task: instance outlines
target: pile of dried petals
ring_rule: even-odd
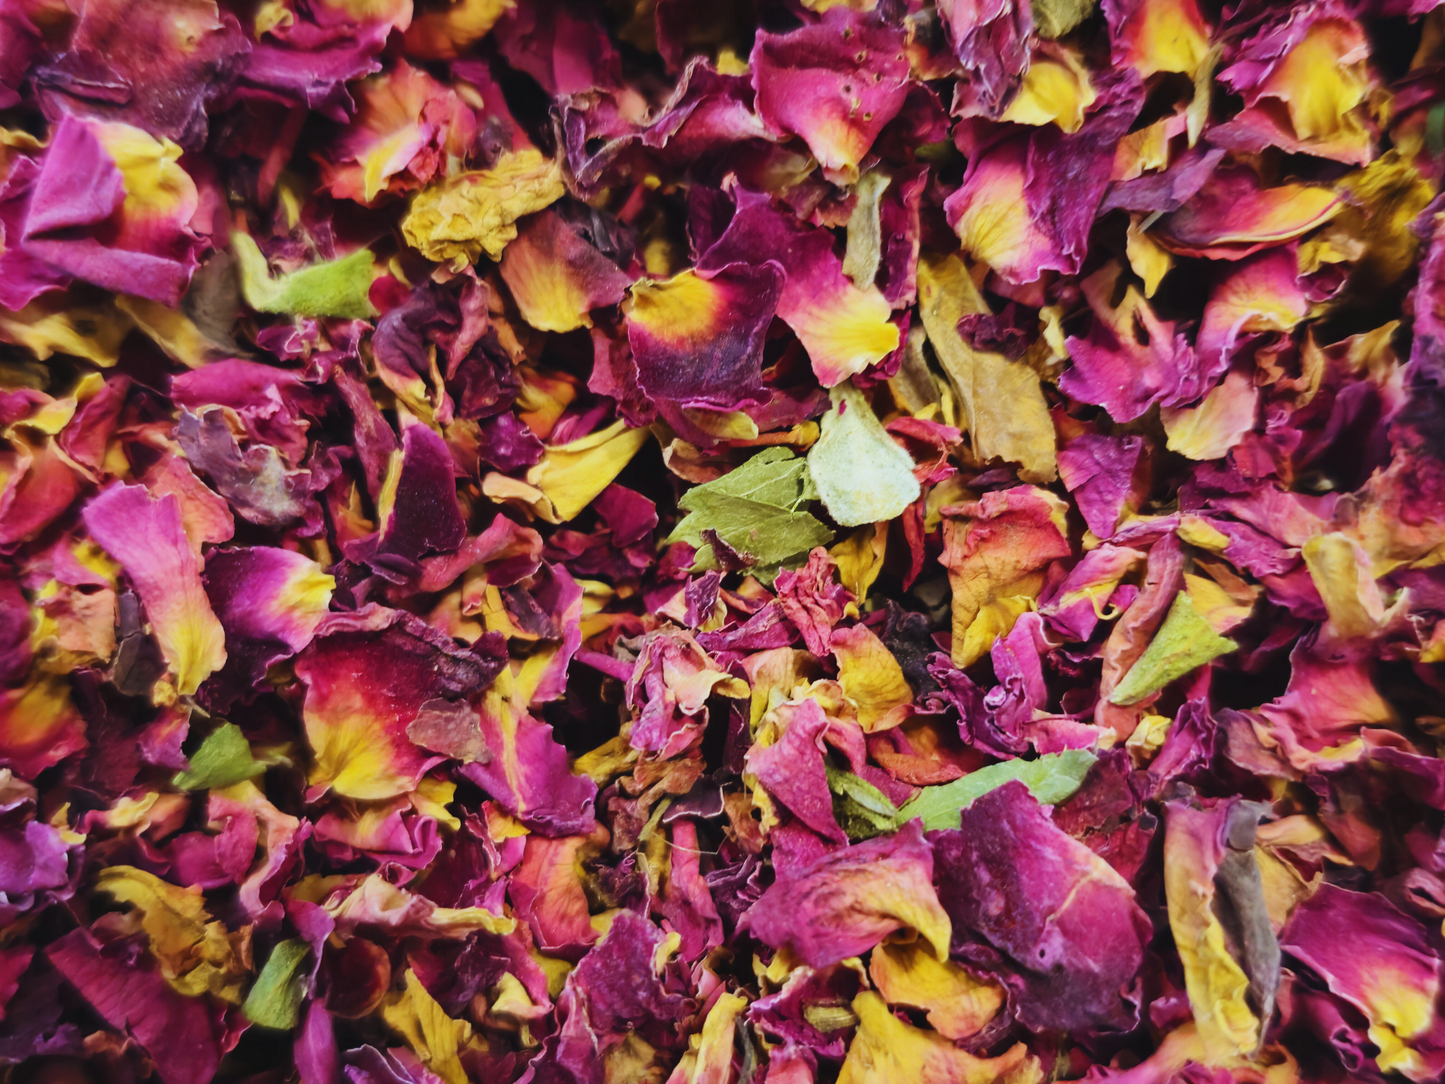
[[[0,0],[0,1068],[25,1084],[911,1084],[1433,1082],[1445,1074],[1445,407],[1445,11],[1431,0]]]

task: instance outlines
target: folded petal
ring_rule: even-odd
[[[744,916],[739,924],[766,944],[790,951],[797,959],[813,967],[823,967],[869,950],[890,933],[905,928],[915,929],[940,960],[947,957],[950,926],[933,887],[933,855],[917,824],[910,824],[892,836],[882,837],[826,854],[780,878]]]
[[[1153,929],[1126,881],[1097,854],[1059,829],[1021,783],[1010,782],[983,795],[962,811],[961,829],[932,834],[940,892],[964,956],[993,971],[1013,992],[1019,1017],[1029,1028],[1071,1030],[1130,1029],[1137,1018],[1138,994],[1131,988]],[[968,938],[978,938],[995,953],[970,951]]]
[[[816,376],[825,387],[831,387],[886,357],[898,347],[900,337],[897,326],[891,322],[892,308],[875,286],[862,291],[842,272],[843,261],[833,250],[833,236],[824,229],[802,225],[795,217],[780,210],[765,193],[736,190],[737,208],[724,233],[698,258],[698,271],[718,270],[737,262],[759,265],[773,259],[783,268],[786,277],[776,312],[792,328],[807,351]]]
[[[83,518],[92,538],[119,562],[143,603],[149,622],[172,673],[177,690],[185,696],[194,693],[205,678],[226,664],[225,631],[212,609],[201,582],[199,563],[183,530],[179,502],[172,494],[154,500],[144,487],[116,483],[94,498],[83,510]]]
[[[611,306],[622,300],[631,280],[621,269],[553,212],[544,211],[528,219],[504,253],[500,271],[524,319],[537,330],[564,332],[592,326],[591,310]]]
[[[295,660],[295,672],[306,686],[304,722],[313,757],[309,782],[348,797],[367,799],[387,798],[414,790],[423,772],[438,760],[413,742],[407,731],[426,707],[436,711],[464,708],[498,673],[501,658],[480,655],[460,647],[413,616],[373,605],[355,613],[327,615],[315,628],[315,638]]]
[[[203,576],[206,593],[226,635],[227,663],[216,680],[223,689],[208,689],[208,696],[244,696],[263,678],[269,665],[291,656],[307,646],[328,609],[336,580],[304,555],[274,546],[214,550],[209,554]]]
[[[24,226],[23,243],[27,252],[74,276],[110,289],[177,306],[198,261],[200,243],[188,226],[200,200],[195,184],[178,162],[182,149],[168,139],[158,139],[139,128],[119,122],[88,122],[66,115],[55,128]]]

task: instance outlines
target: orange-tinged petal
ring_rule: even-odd
[[[31,778],[68,756],[86,747],[85,721],[71,701],[69,684],[64,676],[45,674],[36,671],[27,683],[16,688],[0,690],[0,762],[9,766],[20,776]]]
[[[1183,73],[1193,78],[1208,54],[1210,31],[1195,0],[1141,0],[1126,16],[1115,31],[1114,60],[1133,66],[1143,79],[1159,72]]]
[[[985,654],[996,639],[1008,633],[1019,615],[1031,608],[1043,584],[1043,571],[1050,561],[1070,554],[1064,526],[1067,505],[1055,494],[1034,486],[1022,486],[987,494],[979,501],[948,508],[944,520],[944,552],[940,560],[948,569],[953,595],[953,658],[956,666],[970,666]]]

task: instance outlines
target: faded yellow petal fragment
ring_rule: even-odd
[[[831,388],[887,356],[897,349],[901,340],[898,326],[892,322],[892,307],[875,285],[860,290],[848,280],[840,277],[839,288],[780,302],[779,313],[793,329],[807,352],[815,374],[822,386]]]
[[[1148,233],[1140,228],[1143,218],[1140,214],[1132,214],[1126,234],[1126,254],[1132,270],[1143,280],[1145,297],[1153,297],[1162,279],[1173,266],[1173,257]]]
[[[869,590],[881,571],[886,553],[888,524],[870,524],[855,529],[828,550],[838,567],[839,581],[859,600],[866,599]]]
[[[964,315],[986,313],[988,309],[959,255],[922,258],[918,270],[920,310],[929,339],[945,371],[960,397],[974,454],[981,462],[996,457],[1020,464],[1019,478],[1029,482],[1048,482],[1057,477],[1054,427],[1036,372],[1026,364],[1010,361],[1001,354],[976,350],[957,333],[958,322]]]
[[[883,643],[869,628],[861,624],[832,632],[831,646],[838,663],[840,683],[846,696],[857,706],[859,724],[866,733],[887,729],[903,721],[904,713],[899,710],[912,703],[913,695],[897,660]]]
[[[549,447],[540,462],[529,470],[526,480],[544,494],[552,507],[540,506],[537,513],[549,522],[560,523],[573,519],[604,490],[645,444],[650,434],[648,429],[627,427],[625,421],[619,420],[612,425],[566,445]]]
[[[690,1084],[727,1084],[731,1070],[736,1020],[748,1003],[745,998],[725,992],[714,1003],[704,1021],[694,1069]]]
[[[1127,20],[1120,37],[1127,47],[1126,61],[1145,79],[1158,72],[1184,73],[1192,79],[1209,54],[1209,30],[1194,0],[1144,0]]]
[[[717,334],[728,317],[725,298],[719,286],[699,275],[693,269],[687,269],[668,279],[659,281],[645,279],[632,284],[629,300],[623,305],[629,321],[639,323],[651,333],[669,343],[689,343],[702,341]]]
[[[1077,132],[1083,124],[1085,113],[1097,98],[1086,68],[1071,51],[1063,48],[1051,48],[1050,52],[1035,58],[1025,73],[1018,93],[999,119],[1016,123],[1039,126],[1054,123],[1067,133]]]
[[[71,304],[69,294],[52,292],[34,300],[15,313],[0,307],[0,341],[23,347],[43,361],[57,353],[74,355],[89,360],[102,368],[117,364],[121,344],[133,326],[132,319],[109,302],[86,305]]]
[[[1385,609],[1381,593],[1372,573],[1369,556],[1359,544],[1338,531],[1309,538],[1302,550],[1306,566],[1329,614],[1328,631],[1335,640],[1368,636],[1377,630],[1384,617]]]
[[[860,992],[851,1005],[860,1022],[838,1079],[838,1084],[1038,1084],[1044,1076],[1038,1059],[1021,1042],[995,1058],[979,1058],[959,1048],[938,1033],[912,1027],[894,1016],[881,996],[871,991]]]
[[[405,989],[388,997],[381,1010],[381,1014],[386,1023],[404,1038],[408,1046],[421,1062],[447,1084],[469,1084],[469,1078],[460,1060],[459,1054],[472,1038],[472,1026],[468,1021],[451,1018],[426,990],[412,970],[408,969],[405,975]]]
[[[1222,383],[1212,389],[1197,406],[1181,408],[1161,408],[1161,417],[1166,431],[1168,449],[1196,461],[1206,461],[1222,458],[1252,430],[1255,424],[1259,395],[1248,374],[1232,370]]]
[[[192,369],[201,367],[211,359],[212,345],[193,322],[183,313],[155,301],[122,294],[115,297],[115,306],[134,321],[136,327],[153,340],[168,356]]]
[[[1002,987],[973,977],[967,970],[949,960],[940,961],[917,942],[909,943],[884,943],[873,950],[869,966],[871,980],[889,1004],[924,1010],[930,1023],[941,1035],[951,1040],[964,1040],[979,1032],[1001,1009],[1005,999]]]
[[[516,6],[516,0],[455,0],[449,3],[419,10],[406,32],[405,41],[407,55],[429,59],[451,59],[463,54],[472,45],[486,36],[500,18]]]
[[[431,186],[416,195],[401,228],[407,243],[432,261],[447,263],[458,272],[484,254],[497,261],[508,243],[517,236],[516,219],[544,209],[566,193],[559,164],[532,148],[503,155],[492,169],[457,174]]]
[[[198,204],[198,193],[192,178],[177,164],[183,149],[169,139],[158,139],[142,129],[122,123],[101,123],[93,126],[92,130],[100,144],[111,157],[124,178],[125,195],[121,213],[129,228],[140,229],[157,220],[188,220]]]
[[[1290,51],[1266,82],[1263,94],[1284,100],[1295,133],[1301,140],[1335,143],[1369,143],[1368,133],[1354,109],[1363,103],[1371,85],[1367,64],[1368,44],[1358,25],[1344,19],[1321,19],[1312,24],[1301,42]]]
[[[186,889],[130,866],[115,866],[100,870],[95,888],[121,903],[130,904],[141,914],[140,922],[166,981],[179,992],[192,997],[208,993],[238,1005],[251,967],[237,954],[233,940],[245,945],[245,937],[230,934],[223,922],[212,921],[199,888]]]
[[[1221,1065],[1253,1052],[1258,1043],[1259,1023],[1245,1000],[1250,980],[1228,950],[1223,928],[1212,907],[1216,889],[1212,876],[1201,877],[1201,857],[1196,825],[1186,819],[1190,811],[1170,808],[1164,848],[1164,875],[1169,921],[1184,971],[1186,988],[1206,1065]]]

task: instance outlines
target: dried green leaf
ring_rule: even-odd
[[[303,977],[298,971],[310,952],[310,945],[304,939],[294,938],[277,943],[243,1004],[243,1013],[248,1020],[261,1027],[289,1030],[296,1026],[300,1007],[304,996]]]
[[[259,775],[265,771],[265,766],[254,760],[250,746],[239,727],[226,721],[203,740],[199,748],[190,757],[190,768],[177,774],[173,781],[175,786],[189,790],[216,789],[227,787]]]
[[[1070,32],[1078,26],[1091,14],[1095,5],[1094,0],[1032,0],[1031,9],[1034,23],[1040,36],[1045,39],[1056,39]]]
[[[718,480],[694,487],[678,503],[688,515],[679,523],[666,542],[684,541],[698,548],[695,571],[722,567],[702,533],[709,530],[730,548],[762,570],[773,568],[832,540],[832,531],[801,506],[818,497],[805,461],[783,448],[768,448]]]
[[[865,290],[873,285],[881,260],[882,235],[879,203],[891,180],[888,174],[874,169],[860,177],[855,187],[856,201],[847,226],[847,245],[842,270],[860,290]]]
[[[851,772],[825,765],[829,790],[834,794],[833,807],[834,816],[852,842],[868,839],[897,829],[903,822],[898,819],[899,811],[877,787]]]
[[[377,315],[368,297],[374,275],[374,260],[369,250],[363,249],[337,260],[317,264],[275,277],[270,275],[266,260],[256,243],[249,235],[238,231],[231,235],[232,249],[238,261],[243,296],[252,309],[261,312],[358,319]]]
[[[950,783],[926,788],[900,810],[897,821],[900,825],[916,817],[922,818],[924,830],[958,829],[961,823],[960,812],[984,794],[1014,780],[1022,782],[1040,803],[1055,804],[1068,798],[1078,789],[1097,757],[1088,750],[1074,749],[1042,756],[1032,762],[1017,759],[986,766]]]
[[[1176,597],[1164,622],[1143,654],[1109,696],[1110,703],[1125,706],[1137,703],[1176,679],[1217,658],[1239,648],[1235,641],[1219,635],[1199,612],[1187,592],[1181,591]]]

